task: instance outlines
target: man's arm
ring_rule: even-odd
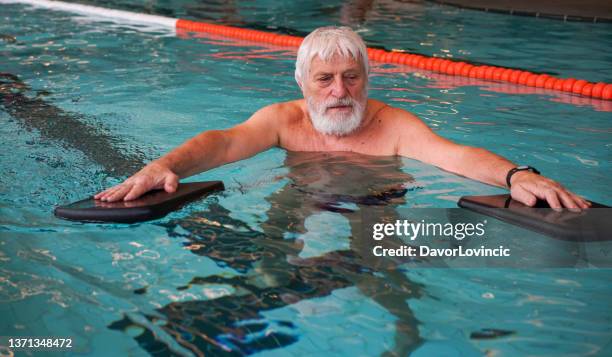
[[[177,187],[179,178],[183,178],[232,162],[247,158],[278,144],[279,122],[282,116],[282,104],[275,104],[262,108],[246,121],[230,129],[206,131],[192,138],[162,157],[152,162],[122,183],[97,194],[94,198],[111,202],[121,200],[132,200],[153,189],[164,189],[168,192],[174,192]]]
[[[445,170],[470,178],[493,185],[506,188],[506,174],[517,165],[499,156],[484,149],[460,145],[437,135],[417,117],[403,110],[394,108],[392,115],[399,120],[399,133],[398,154],[440,167]],[[547,201],[552,208],[558,209],[563,207],[572,208],[588,208],[590,205],[586,200],[567,190],[558,183],[541,175],[526,171],[521,171],[513,175],[511,179],[511,194],[513,198],[529,206],[533,206],[538,198]]]

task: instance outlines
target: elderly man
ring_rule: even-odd
[[[590,207],[588,202],[527,166],[518,166],[507,160],[486,150],[457,144],[435,134],[416,116],[404,110],[392,107],[382,102],[368,98],[367,93],[369,67],[366,47],[362,39],[347,27],[325,27],[317,29],[307,36],[298,50],[295,78],[302,91],[304,99],[270,105],[261,109],[246,121],[230,129],[203,132],[166,155],[152,162],[121,184],[97,194],[95,198],[105,201],[132,200],[153,189],[164,189],[169,192],[176,190],[179,178],[185,177],[254,155],[276,145],[290,151],[339,151],[381,156],[399,155],[429,163],[451,172],[497,186],[509,187],[513,198],[532,207],[538,199],[546,200],[552,208],[584,209]]]

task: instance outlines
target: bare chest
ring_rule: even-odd
[[[323,135],[315,131],[311,126],[301,125],[297,125],[287,129],[281,137],[281,147],[287,150],[294,151],[317,152],[332,152],[336,151],[357,153],[376,156],[388,156],[397,154],[397,140],[383,130],[383,128],[376,125],[370,125],[357,133],[348,135],[343,137],[338,137]]]

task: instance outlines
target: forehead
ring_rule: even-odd
[[[317,54],[312,60],[310,66],[310,73],[315,75],[318,73],[331,73],[344,72],[350,70],[356,70],[361,71],[363,68],[361,61],[355,60],[352,56],[346,57],[336,54],[326,61],[322,60]]]

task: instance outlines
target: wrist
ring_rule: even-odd
[[[174,171],[171,166],[167,163],[161,158],[160,158],[149,163],[147,166],[154,168],[158,170],[166,171],[167,170],[173,172],[175,172]]]
[[[530,166],[517,166],[508,171],[506,178],[506,184],[508,188],[511,188],[515,181],[520,180],[520,179],[530,175],[539,175],[540,173],[538,170]]]

